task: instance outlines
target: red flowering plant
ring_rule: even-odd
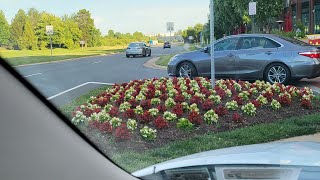
[[[108,121],[101,123],[100,124],[98,128],[101,133],[112,133],[112,129],[113,131],[112,127]]]
[[[184,113],[183,108],[181,104],[177,104],[172,108],[172,112],[178,116],[178,117],[182,117],[183,115],[183,111]]]
[[[169,127],[169,122],[166,120],[161,116],[159,116],[154,122],[155,125],[157,129],[164,129]]]
[[[289,94],[282,94],[278,96],[278,102],[283,106],[290,106],[292,104],[291,97]]]
[[[228,114],[228,109],[221,105],[218,106],[218,107],[214,109],[216,114],[220,117],[221,117]]]
[[[119,115],[119,109],[116,107],[112,107],[109,113],[111,117],[115,117]]]
[[[121,126],[117,127],[115,131],[115,136],[117,141],[121,141],[128,140],[131,138],[131,134],[129,129],[127,127],[125,123],[122,123]]]
[[[236,123],[243,123],[242,118],[240,114],[236,112],[236,114],[235,112],[232,116],[232,121]]]
[[[196,111],[191,111],[188,116],[189,121],[193,124],[198,125],[202,124],[203,121],[201,115]]]
[[[140,122],[140,123],[145,124],[147,124],[151,122],[152,120],[152,116],[149,111],[145,111],[142,115],[141,114],[139,118]]]
[[[202,108],[207,111],[208,110],[212,109],[214,106],[214,102],[212,100],[208,99],[207,100],[206,99],[202,105]]]
[[[260,108],[261,107],[261,103],[257,100],[251,100],[250,103],[251,101],[252,105],[253,103],[256,108]]]
[[[306,109],[312,109],[312,107],[313,109],[312,104],[310,99],[302,99],[300,104],[301,104],[302,107]]]
[[[158,104],[157,110],[158,108],[159,112],[164,113],[166,110],[166,108],[165,104],[160,104],[159,106]]]

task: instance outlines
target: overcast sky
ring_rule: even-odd
[[[181,29],[185,29],[189,26],[193,26],[197,23],[203,23],[207,22],[207,16],[209,12],[209,0],[31,0],[0,0],[0,8],[5,14],[10,24],[12,19],[19,9],[24,9],[26,12],[29,8],[33,7],[41,11],[46,11],[54,14],[58,16],[75,13],[79,10],[84,8],[90,11],[95,21],[95,25],[105,34],[110,28],[121,33],[140,31],[144,33],[166,33],[166,22],[170,21],[175,23],[175,30]]]

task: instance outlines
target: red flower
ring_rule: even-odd
[[[221,88],[219,86],[215,86],[215,90],[217,94],[218,95],[223,99],[226,95],[225,91]]]
[[[206,95],[207,97],[211,95],[212,94],[207,88],[203,87],[202,89],[201,87],[201,93]]]
[[[167,89],[165,85],[161,85],[163,86],[160,86],[159,90],[163,93],[166,93]]]
[[[137,102],[136,99],[132,99],[128,101],[132,106],[132,107],[136,107],[137,106]]]
[[[162,93],[164,94],[161,94],[160,98],[162,101],[166,101],[168,98],[167,94],[166,93]]]
[[[112,133],[112,127],[108,121],[105,122],[100,124],[99,127],[99,131],[102,133]]]
[[[162,129],[170,127],[169,126],[169,125],[168,121],[163,118],[164,117],[159,116],[154,122],[155,125],[157,129]]]
[[[141,115],[140,116],[140,122],[143,124],[147,124],[151,122],[152,120],[152,115],[147,111],[146,111]]]
[[[176,104],[173,108],[172,110],[174,114],[175,113],[178,117],[181,117],[183,114],[183,108],[181,104]]]
[[[184,95],[183,97],[181,94],[177,94],[179,95],[176,95],[174,101],[178,103],[181,103],[185,101]]]
[[[159,112],[164,113],[166,110],[166,106],[164,104],[160,104],[159,106],[158,104],[157,110],[158,108]]]
[[[203,121],[201,116],[198,112],[194,111],[191,111],[188,116],[189,119],[191,123],[198,125],[200,125]]]
[[[313,108],[312,105],[311,101],[306,99],[302,99],[301,102],[301,106],[306,109],[312,109]]]
[[[115,117],[118,116],[119,112],[118,108],[116,107],[112,107],[109,113],[111,117]]]
[[[221,105],[216,108],[215,109],[216,114],[220,117],[221,117],[227,114],[228,112],[227,108],[226,108]]]
[[[209,110],[213,108],[214,104],[214,102],[209,99],[208,99],[202,104],[202,108],[205,110]]]
[[[89,127],[90,128],[95,129],[99,129],[100,123],[101,122],[97,121],[93,120],[95,121],[89,121],[88,125]]]
[[[269,102],[272,101],[273,97],[273,93],[269,92],[265,92],[263,95],[266,99],[267,97],[267,99]]]
[[[243,101],[242,98],[237,95],[238,96],[236,96],[232,99],[237,102],[238,105],[243,105]]]
[[[290,97],[287,95],[281,95],[283,96],[279,96],[278,99],[279,103],[283,106],[290,106],[292,102],[291,101]]]
[[[86,117],[90,117],[94,112],[94,110],[87,108],[86,108],[83,113]]]
[[[255,107],[257,108],[261,107],[261,103],[257,100],[251,100],[251,103],[254,104]]]
[[[135,113],[133,109],[129,109],[126,111],[125,112],[124,116],[127,118],[134,118],[135,117]]]
[[[175,76],[172,80],[173,84],[177,84],[178,82],[178,78],[176,77]]]
[[[115,134],[116,140],[120,141],[125,140],[129,140],[131,137],[130,131],[129,130],[126,125],[126,124],[123,123],[121,126],[116,128]]]
[[[191,104],[195,103],[199,105],[201,104],[202,100],[201,98],[195,95],[195,96],[192,97],[190,101]]]
[[[143,100],[140,102],[140,106],[145,109],[150,109],[152,107],[151,102],[151,100],[149,99],[147,100]]]
[[[236,123],[242,123],[242,121],[243,123],[242,118],[240,114],[236,112],[237,113],[234,113],[232,117],[232,121]]]

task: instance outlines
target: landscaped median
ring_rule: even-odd
[[[168,55],[164,55],[160,56],[160,57],[155,63],[155,64],[160,66],[167,67],[168,64],[171,58],[175,56],[175,54],[172,54]]]
[[[137,80],[127,83],[113,86],[97,96],[90,96],[86,103],[80,102],[72,113],[72,122],[80,128],[107,154],[116,162],[129,171],[134,171],[150,165],[170,159],[203,151],[241,145],[269,142],[285,138],[315,133],[320,130],[319,98],[314,96],[312,90],[308,88],[299,89],[293,86],[286,86],[279,84],[272,85],[261,81],[253,83],[229,80],[218,80],[214,89],[211,88],[210,80],[203,78],[190,79],[176,78],[170,79],[162,78],[160,79]]]
[[[61,48],[53,49],[53,57],[51,57],[51,53],[49,49],[41,50],[14,50],[0,49],[0,53],[1,57],[5,59],[13,66],[32,64],[36,63],[55,62],[65,60],[91,56],[104,55],[115,53],[119,53],[124,52],[124,50],[122,46],[117,46],[113,47],[99,47],[72,49],[65,49]]]

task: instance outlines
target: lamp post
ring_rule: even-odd
[[[285,21],[281,20],[277,20],[279,21],[275,21],[279,24],[279,30],[281,33],[282,28],[281,30],[281,24]]]

